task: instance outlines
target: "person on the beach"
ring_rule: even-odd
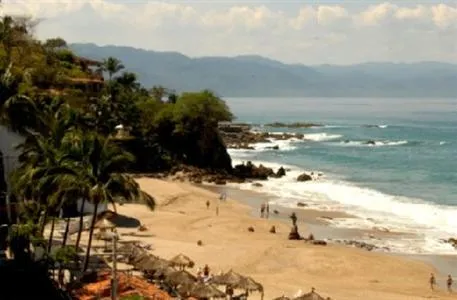
[[[297,218],[296,214],[295,213],[294,211],[290,216],[291,219],[294,227],[296,226]]]
[[[266,206],[266,217],[268,220],[269,216],[269,204],[267,201]]]
[[[452,292],[452,288],[453,280],[451,275],[448,275],[447,282],[447,286],[448,292]]]
[[[210,203],[210,202],[208,199],[206,202],[207,209],[209,209]]]
[[[210,273],[210,270],[208,265],[206,264],[204,268],[203,269],[203,273],[204,277],[208,277]]]
[[[433,273],[431,273],[429,281],[431,290],[433,291],[436,284],[436,279]]]
[[[261,204],[260,213],[260,217],[263,218],[264,218],[265,208],[265,203],[263,203]]]
[[[216,207],[216,216],[220,215],[219,214],[219,204],[217,204]]]

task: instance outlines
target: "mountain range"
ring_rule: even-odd
[[[225,97],[457,97],[457,65],[448,63],[434,62],[402,63],[364,63],[346,66],[338,65],[325,65],[307,66],[300,64],[289,64],[256,55],[247,55],[232,57],[204,57],[192,58],[177,52],[160,52],[123,46],[98,46],[94,44],[71,44],[70,48],[78,55],[93,59],[100,60],[112,56],[121,60],[128,70],[137,73],[140,82],[148,88],[158,84],[177,91],[191,91],[210,89]]]

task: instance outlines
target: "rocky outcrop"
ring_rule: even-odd
[[[240,164],[235,166],[233,170],[233,175],[236,177],[243,179],[254,179],[265,180],[272,176],[276,176],[276,173],[272,170],[274,169],[268,168],[266,167],[261,164],[259,166],[255,166],[252,162],[249,161],[245,164]]]
[[[322,127],[322,125],[320,124],[304,122],[285,123],[281,122],[275,122],[273,123],[269,123],[264,125],[265,127],[284,128],[307,128],[318,127]]]
[[[311,175],[304,173],[302,174],[297,177],[297,181],[302,182],[311,181],[313,179]]]
[[[219,126],[219,130],[221,137],[222,137],[227,148],[238,149],[244,149],[253,150],[254,148],[251,144],[264,143],[271,143],[271,140],[286,140],[294,138],[299,139],[303,139],[303,134],[297,133],[280,133],[258,132],[254,132],[250,126],[246,124],[223,124],[223,126]],[[268,147],[273,150],[280,150],[279,146],[272,143],[272,147]]]
[[[457,238],[448,238],[450,239],[442,240],[442,241],[449,244],[455,248],[456,250],[457,248]]]

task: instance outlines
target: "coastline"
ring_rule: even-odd
[[[262,219],[253,214],[253,208],[243,201],[239,194],[228,195],[227,201],[219,202],[219,194],[206,188],[183,182],[176,182],[147,178],[138,178],[138,182],[145,191],[155,196],[158,205],[156,212],[149,212],[144,206],[131,204],[118,207],[119,213],[137,218],[149,229],[149,237],[135,237],[136,240],[152,243],[154,248],[153,253],[165,258],[170,258],[179,253],[184,253],[194,259],[197,267],[209,264],[213,272],[233,270],[252,277],[263,284],[265,288],[265,300],[284,295],[291,297],[299,290],[306,292],[313,286],[323,296],[341,300],[358,299],[391,300],[422,299],[425,295],[439,299],[453,299],[445,292],[440,290],[432,293],[429,289],[427,282],[429,274],[437,271],[431,265],[413,258],[368,251],[340,245],[319,246],[306,244],[302,241],[290,241],[286,239],[291,226],[282,218]],[[269,230],[272,225],[276,226],[277,234],[270,234]],[[305,224],[299,225],[302,235],[307,229]],[[119,229],[121,235],[133,229]],[[219,216],[215,215],[215,207],[219,204]],[[248,232],[249,225],[254,228],[256,232]],[[260,299],[259,295],[253,294],[251,299]],[[206,208],[205,201],[210,201],[210,209]],[[196,245],[198,240],[202,240],[203,246]]]
[[[305,237],[311,233],[318,239],[333,240],[356,240],[370,236],[380,240],[387,238],[404,238],[410,234],[399,232],[386,232],[375,230],[369,230],[331,226],[322,216],[329,218],[357,218],[357,217],[341,211],[326,211],[296,207],[296,209],[272,205],[271,210],[278,210],[280,214],[270,214],[270,218],[274,220],[279,220],[290,226],[290,220],[288,216],[294,211],[297,215],[299,228],[302,228],[300,232]],[[196,186],[218,193],[223,192],[233,199],[249,206],[253,217],[259,217],[259,205],[263,202],[270,201],[273,197],[261,191],[252,191],[239,189],[235,186],[222,186],[216,185],[204,184]],[[457,268],[457,254],[453,255],[427,254],[416,254],[402,253],[387,251],[375,251],[388,255],[421,261],[433,266],[442,277],[453,273]],[[345,245],[347,248],[352,246]]]

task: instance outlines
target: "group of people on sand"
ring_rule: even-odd
[[[263,218],[267,218],[268,220],[269,216],[269,203],[267,202],[265,202],[261,204],[260,211],[260,217]]]
[[[435,276],[433,273],[431,273],[429,281],[431,290],[433,291],[435,290],[435,286],[437,286],[437,284]],[[453,279],[451,275],[448,275],[446,282],[448,292],[452,292]]]

